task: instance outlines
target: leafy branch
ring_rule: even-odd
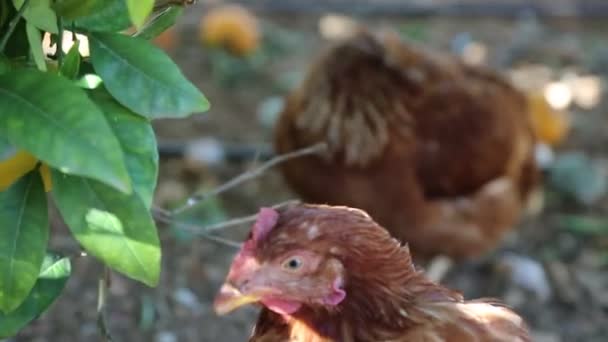
[[[102,337],[110,341],[103,317],[110,269],[152,287],[158,283],[161,263],[161,248],[157,230],[150,208],[158,174],[158,148],[150,120],[158,118],[181,118],[206,111],[210,105],[200,90],[185,77],[169,56],[149,41],[172,25],[181,12],[177,7],[192,1],[166,3],[165,10],[151,18],[155,0],[133,0],[39,1],[33,6],[30,0],[0,1],[0,113],[0,137],[7,140],[8,150],[0,152],[9,158],[0,162],[0,308],[0,339],[12,336],[45,311],[60,294],[71,273],[70,259],[86,255],[96,258],[106,268],[99,284],[99,324]],[[52,198],[62,219],[79,245],[78,252],[62,259],[47,251],[51,233],[47,198]],[[64,28],[83,36],[90,43],[90,55],[81,56],[76,43],[65,56],[62,45]],[[55,59],[43,54],[42,37],[47,34],[58,42]],[[140,37],[132,37],[122,32],[133,25],[142,27]]]
[[[0,20],[0,136],[7,140],[9,150],[0,152],[9,158],[0,162],[0,300],[0,339],[12,336],[45,311],[60,295],[71,273],[71,260],[81,257],[93,257],[105,267],[98,284],[98,327],[102,340],[113,340],[105,320],[110,271],[115,271],[153,288],[159,282],[161,263],[161,246],[156,222],[169,223],[194,234],[233,247],[239,247],[239,243],[214,235],[216,231],[254,221],[254,215],[202,227],[179,222],[179,214],[198,204],[259,176],[284,161],[325,151],[327,146],[319,144],[272,158],[207,193],[193,195],[182,207],[170,211],[151,206],[157,181],[159,164],[158,147],[151,121],[160,118],[182,118],[207,111],[209,103],[198,87],[188,80],[169,56],[149,41],[172,25],[182,12],[181,8],[193,0],[136,0],[38,1],[34,10],[29,0],[0,1],[0,10],[8,10],[10,21]],[[78,246],[61,258],[47,251],[50,238],[49,198],[52,200]],[[80,38],[64,55],[63,32],[69,30],[89,43],[90,53],[83,57],[79,51]],[[47,34],[58,42],[55,57],[44,55],[41,39]],[[132,36],[124,31],[133,25],[139,29]]]

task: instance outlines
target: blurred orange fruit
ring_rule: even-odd
[[[211,9],[201,20],[199,31],[200,38],[203,43],[213,46],[222,46],[232,53],[239,56],[244,56],[253,52],[259,45],[260,39],[260,35],[257,18],[246,9],[237,5],[223,5]]]
[[[4,191],[9,187],[17,180],[34,168],[37,162],[37,158],[25,151],[19,150],[12,156],[7,159],[0,162],[0,191]]]
[[[46,163],[42,163],[39,169],[39,172],[42,178],[45,191],[46,192],[50,192],[52,189],[52,182],[50,170]]]
[[[0,191],[4,191],[16,181],[27,173],[34,169],[34,168],[38,162],[37,158],[28,152],[23,150],[19,150],[13,155],[7,159],[0,161]],[[45,191],[48,192],[52,190],[52,183],[50,171],[46,164],[42,163],[39,169],[39,171],[43,181]]]
[[[534,91],[527,94],[529,109],[534,130],[537,137],[541,142],[554,146],[562,142],[569,132],[570,128],[570,119],[568,115],[565,111],[554,109],[547,100],[543,93],[538,91]]]

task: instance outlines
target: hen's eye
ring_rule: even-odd
[[[290,270],[296,270],[301,267],[302,263],[301,259],[300,259],[296,257],[293,257],[288,259],[283,263],[283,267]]]

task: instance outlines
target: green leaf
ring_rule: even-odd
[[[13,32],[9,38],[6,46],[3,52],[8,58],[13,59],[13,63],[17,59],[21,60],[25,59],[23,57],[27,58],[29,54],[29,47],[28,40],[26,32],[26,21],[22,19],[18,21],[18,22]],[[9,17],[16,15],[16,11],[10,3],[9,6]],[[0,33],[4,33],[8,28],[8,22],[2,27],[0,27]]]
[[[127,169],[131,178],[134,191],[140,196],[147,208],[151,206],[158,173],[158,150],[155,135],[150,122],[132,112],[114,100],[108,92],[104,88],[100,88],[88,94],[105,115],[107,120],[112,128],[120,143],[124,153]]]
[[[76,40],[75,42],[68,52],[65,57],[62,65],[60,69],[60,74],[64,76],[69,79],[75,79],[78,75],[81,61],[81,57],[79,51],[79,40]]]
[[[125,0],[106,0],[105,5],[102,9],[84,17],[76,19],[73,23],[76,27],[84,30],[98,32],[106,32],[121,31],[129,27],[131,23]]]
[[[0,338],[6,338],[14,335],[31,321],[46,311],[53,302],[61,293],[71,273],[71,267],[69,258],[61,258],[53,254],[47,253],[40,269],[38,277],[34,287],[25,300],[17,309],[8,314],[4,314],[0,313]]]
[[[31,53],[35,63],[38,69],[42,71],[46,71],[47,70],[45,58],[42,47],[42,37],[39,30],[30,23],[28,22],[26,25],[26,31],[30,48]]]
[[[52,173],[53,183],[53,197],[65,222],[69,227],[72,233],[88,253],[98,258],[112,268],[134,279],[141,281],[150,286],[156,286],[159,277],[161,253],[156,228],[148,210],[141,199],[137,194],[126,195],[98,182],[84,178],[64,174],[53,169]]]
[[[10,312],[20,305],[34,286],[44,257],[49,234],[48,230],[49,226],[46,197],[41,178],[36,170],[22,177],[5,191],[0,193],[0,311]]]
[[[52,8],[51,9],[52,0],[30,0],[22,16],[30,23],[41,30],[53,33],[58,33],[57,22],[57,18]],[[12,1],[16,10],[20,9],[24,2],[24,0],[12,0]]]
[[[4,26],[10,19],[9,14],[13,8],[12,4],[6,1],[0,1],[0,27]],[[4,30],[0,30],[0,32],[5,32]]]
[[[107,89],[117,101],[133,111],[148,118],[171,117],[184,117],[193,112],[207,111],[209,104],[203,94],[183,76],[179,69],[166,54],[146,40],[113,33],[94,33],[89,36],[92,63],[97,73],[102,78]]]
[[[126,0],[127,5],[130,17],[133,24],[138,28],[142,26],[145,22],[146,18],[150,15],[154,6],[154,0]]]
[[[28,151],[48,164],[65,172],[95,178],[127,193],[131,190],[129,178],[118,141],[107,123],[103,114],[88,97],[84,91],[63,77],[33,70],[23,69],[0,75],[0,107],[2,111],[0,118],[0,135],[6,136],[12,144]]]
[[[5,137],[1,136],[0,137],[0,160],[4,160],[9,158],[10,157],[14,154],[15,154],[16,150],[8,141]]]
[[[147,23],[135,36],[141,38],[148,40],[152,39],[156,37],[169,28],[175,24],[176,20],[183,12],[183,6],[170,6],[158,14]]]
[[[8,72],[12,69],[12,66],[10,61],[7,57],[2,54],[0,54],[0,75],[4,74]]]
[[[84,17],[90,15],[95,12],[101,10],[107,6],[107,0],[56,0],[54,4],[53,3],[53,8],[57,14],[66,19],[75,19],[80,17]]]

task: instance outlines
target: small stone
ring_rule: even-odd
[[[198,162],[207,165],[218,165],[225,161],[225,153],[224,148],[218,140],[213,138],[202,138],[188,143],[185,152],[185,159],[195,163]]]
[[[173,299],[180,305],[188,309],[193,312],[198,313],[202,312],[202,306],[198,298],[194,292],[187,288],[180,288],[175,291],[173,295]]]
[[[172,332],[168,331],[161,331],[156,334],[155,338],[155,342],[177,342],[178,340],[177,336]]]
[[[532,331],[531,333],[531,337],[532,341],[539,342],[561,342],[561,338],[557,335],[553,333],[549,332],[537,331]]]
[[[544,268],[539,262],[529,257],[515,254],[513,253],[506,253],[500,261],[510,271],[511,281],[517,286],[535,294],[540,301],[545,302],[551,297],[552,293]]]

